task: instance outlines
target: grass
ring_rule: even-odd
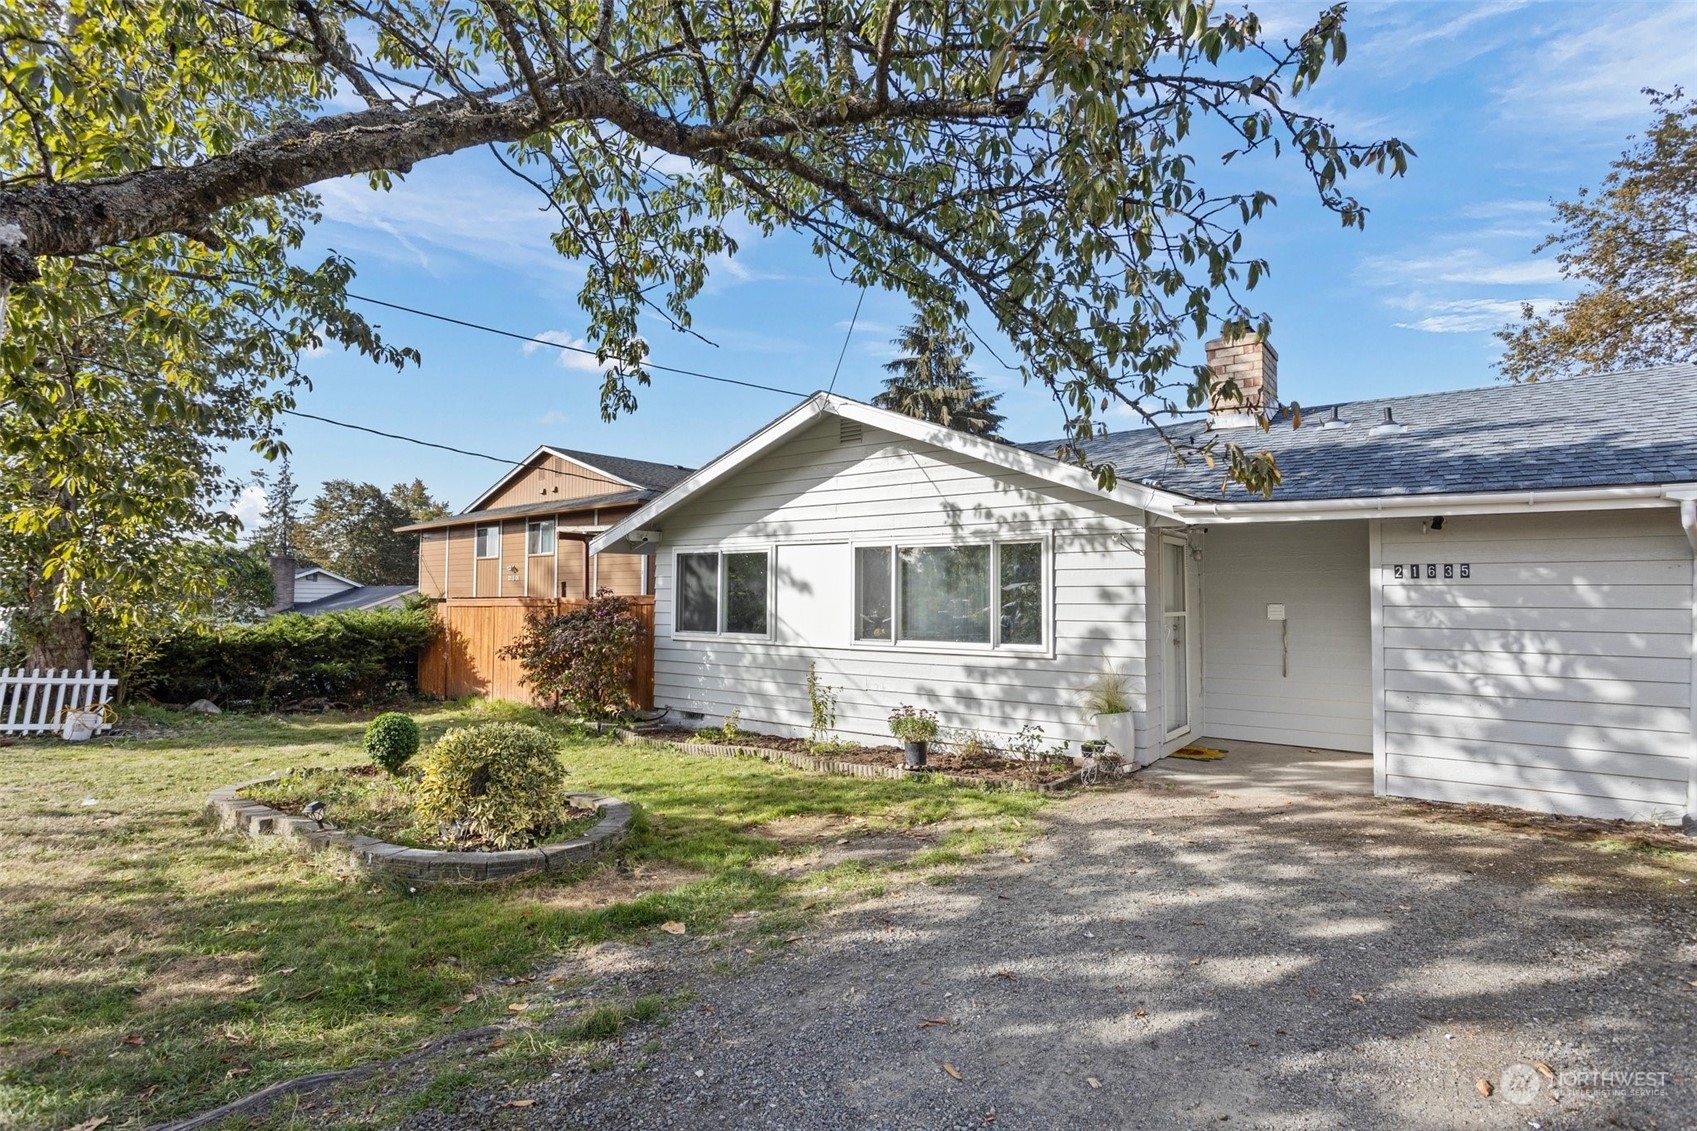
[[[949,824],[926,852],[926,863],[943,864],[1021,844],[1045,800],[1026,793],[989,793],[920,781],[879,781],[809,774],[756,760],[693,758],[559,732],[572,788],[624,797],[638,804],[638,825],[623,857],[629,868],[676,875],[681,886],[643,892],[555,877],[495,888],[421,889],[374,881],[334,855],[300,858],[285,846],[220,834],[200,820],[206,792],[220,785],[288,771],[360,764],[364,717],[184,716],[139,712],[171,732],[166,738],[73,744],[34,740],[0,751],[0,1086],[0,1128],[62,1128],[103,1116],[108,1128],[137,1127],[198,1112],[277,1080],[397,1055],[431,1037],[501,1019],[523,989],[496,985],[591,942],[639,936],[669,919],[682,920],[694,935],[713,933],[737,912],[758,909],[774,931],[800,920],[823,887],[845,893],[885,883],[876,869],[847,865],[794,880],[757,865],[791,849],[761,828],[783,818],[824,818],[871,831]],[[428,741],[454,725],[498,717],[545,723],[526,709],[505,705],[452,704],[416,713]],[[594,1022],[597,1029],[649,1017],[659,1006],[640,1002]]]

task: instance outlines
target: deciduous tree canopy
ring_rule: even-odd
[[[1658,118],[1643,138],[1615,161],[1598,191],[1581,190],[1575,200],[1555,205],[1560,228],[1537,249],[1555,248],[1563,276],[1583,285],[1579,295],[1542,315],[1527,305],[1521,322],[1498,333],[1506,348],[1498,368],[1511,380],[1522,381],[1697,360],[1697,99],[1685,100],[1679,89],[1670,93],[1648,92]]]
[[[1207,371],[1168,375],[1187,336],[1260,321],[1243,300],[1267,265],[1244,252],[1243,230],[1273,199],[1204,174],[1207,165],[1255,153],[1289,152],[1307,168],[1320,204],[1356,225],[1364,211],[1341,187],[1351,168],[1401,172],[1409,150],[1395,139],[1348,143],[1294,99],[1344,56],[1343,5],[1328,9],[1295,41],[1268,40],[1254,14],[1183,0],[1003,0],[967,7],[895,0],[738,0],[725,4],[488,0],[460,6],[327,0],[26,0],[3,17],[10,149],[0,190],[0,278],[27,285],[42,271],[128,243],[188,239],[215,250],[252,220],[243,207],[339,176],[367,173],[378,184],[428,158],[483,145],[536,187],[558,218],[557,249],[588,266],[580,297],[591,342],[607,361],[602,407],[609,415],[633,408],[648,345],[638,321],[654,315],[683,328],[713,258],[735,250],[725,222],[740,214],[764,232],[800,231],[840,274],[965,318],[973,299],[1016,347],[1025,377],[1053,389],[1075,440],[1092,434],[1101,411],[1116,400],[1146,413],[1206,403]],[[1226,449],[1235,475],[1258,488],[1277,478],[1270,461]],[[207,286],[228,288],[241,265],[214,260]],[[334,92],[364,105],[344,111]]]
[[[396,527],[443,516],[447,508],[430,497],[421,481],[395,485],[386,493],[372,484],[339,479],[326,482],[296,529],[295,549],[303,558],[362,584],[406,584],[418,580],[417,536],[395,532]]]

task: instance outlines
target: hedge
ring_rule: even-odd
[[[316,615],[282,614],[254,624],[229,626],[209,631],[181,630],[160,638],[132,677],[132,689],[166,703],[187,703],[203,697],[223,706],[251,704],[266,708],[317,698],[350,705],[389,701],[416,693],[416,653],[440,630],[427,609],[381,609]]]

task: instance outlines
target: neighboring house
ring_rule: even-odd
[[[1008,737],[1028,723],[1071,745],[1095,737],[1077,702],[1088,681],[1108,667],[1123,675],[1136,707],[1138,759],[1149,762],[1204,737],[1370,753],[1377,794],[1499,803],[1546,811],[1676,822],[1697,812],[1697,749],[1694,745],[1694,549],[1697,545],[1697,366],[1313,407],[1299,429],[1278,405],[1275,352],[1254,341],[1210,346],[1210,364],[1234,376],[1249,402],[1170,429],[1181,440],[1215,429],[1249,449],[1274,451],[1285,478],[1270,500],[1221,487],[1222,472],[1197,458],[1181,464],[1152,429],[1106,436],[1089,453],[1118,469],[1118,486],[1104,492],[1086,471],[1054,459],[1055,444],[1004,446],[820,393],[594,539],[592,551],[646,553],[657,563],[655,704],[717,719],[736,710],[750,727],[805,733],[809,721],[808,666],[838,691],[837,731],[865,741],[887,741],[886,714],[904,702],[937,709],[946,725]]]
[[[544,445],[481,495],[461,514],[399,528],[419,535],[419,592],[438,601],[437,617],[445,629],[420,659],[420,688],[428,693],[448,697],[472,695],[519,699],[532,698],[519,664],[499,653],[518,638],[530,616],[559,609],[558,601],[582,601],[603,589],[634,598],[641,615],[651,613],[655,577],[652,557],[627,552],[591,553],[590,540],[692,474],[689,468]],[[649,702],[645,661],[632,692],[639,705]]]
[[[292,558],[276,557],[271,561],[277,599],[270,613],[292,612],[310,615],[322,613],[400,607],[408,596],[418,592],[417,585],[364,585],[320,567],[294,568]]]
[[[419,534],[419,592],[433,598],[585,598],[606,587],[623,596],[652,593],[653,576],[649,559],[631,553],[591,554],[589,540],[690,474],[691,468],[543,446],[478,497],[462,513],[397,529]]]

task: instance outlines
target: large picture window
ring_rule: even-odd
[[[1044,543],[1038,540],[935,546],[860,546],[855,548],[854,613],[856,641],[1038,648],[1045,645],[1045,610]]]
[[[676,631],[690,633],[768,636],[770,620],[770,578],[771,556],[765,549],[752,551],[716,552],[681,552],[676,557],[677,587]]]

